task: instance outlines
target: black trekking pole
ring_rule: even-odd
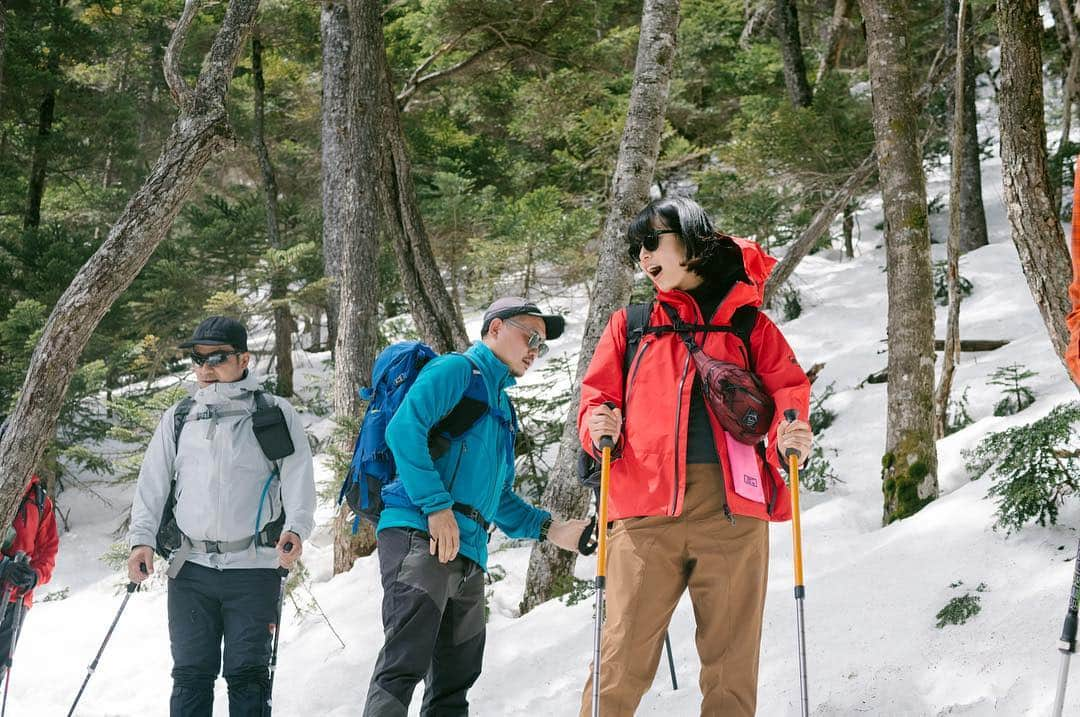
[[[1078,602],[1080,602],[1080,542],[1078,542],[1078,552],[1075,560],[1074,577],[1071,589],[1068,608],[1059,643],[1059,650],[1062,654],[1056,697],[1052,716],[1061,717],[1063,709],[1071,655],[1076,652],[1077,642],[1078,614]]]
[[[132,594],[139,589],[139,584],[134,582],[129,582],[126,589],[126,594],[118,611],[92,663],[88,667],[87,674],[82,684],[68,713],[68,717],[72,717],[75,709],[87,685],[95,670],[107,644],[119,620],[125,609]],[[143,568],[145,573],[145,564]]]
[[[0,705],[0,717],[5,717],[13,660],[13,654],[18,643],[18,639],[21,632],[21,626],[25,607],[24,602],[24,595],[20,593],[16,593],[16,603],[14,608],[12,637],[9,642],[5,665],[6,669],[5,674],[4,689],[2,705]]]
[[[280,580],[276,622],[274,626],[274,633],[272,650],[269,665],[269,678],[267,696],[267,709],[272,711],[272,698],[273,684],[275,675],[280,633],[280,628],[289,569],[279,566],[277,570]],[[293,544],[289,542],[283,546],[285,552],[290,552]]]
[[[678,688],[670,638],[669,633],[665,633],[665,642],[668,658],[669,668],[673,690],[677,690]]]

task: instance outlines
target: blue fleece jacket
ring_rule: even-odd
[[[456,502],[472,506],[511,537],[538,539],[541,525],[551,514],[530,505],[513,491],[514,467],[512,412],[506,389],[516,383],[507,366],[482,342],[476,342],[463,354],[445,354],[434,359],[423,368],[386,429],[386,441],[392,452],[399,479],[384,487],[382,495],[384,504],[377,530],[400,526],[427,532],[427,515],[450,507]],[[433,461],[427,444],[431,429],[456,406],[470,384],[474,362],[481,373],[488,392],[489,410],[459,439],[453,441],[444,455]],[[460,553],[487,571],[487,535],[480,524],[455,512],[461,536]]]

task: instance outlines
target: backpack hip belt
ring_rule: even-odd
[[[453,511],[462,515],[480,525],[486,533],[490,528],[490,522],[486,520],[479,510],[467,504],[455,502],[452,507]]]
[[[170,578],[175,578],[186,561],[193,552],[200,552],[208,554],[226,554],[243,552],[251,548],[253,544],[257,547],[270,547],[276,545],[276,541],[272,540],[269,529],[272,525],[268,525],[256,535],[231,541],[215,541],[193,540],[180,531],[181,545],[173,553],[169,560],[167,574]]]

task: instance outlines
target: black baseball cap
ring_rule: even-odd
[[[245,327],[238,321],[229,317],[213,316],[202,321],[195,330],[191,338],[180,344],[178,348],[190,348],[196,345],[231,345],[235,350],[244,352],[248,351],[247,342],[247,333]]]
[[[482,337],[487,334],[491,321],[496,318],[505,319],[521,315],[536,316],[543,319],[545,326],[546,340],[555,340],[563,333],[565,326],[565,319],[561,316],[542,313],[536,305],[521,297],[500,297],[491,304],[484,314],[481,332]]]

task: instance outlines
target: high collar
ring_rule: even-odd
[[[466,352],[478,365],[485,376],[493,383],[496,388],[508,388],[516,384],[516,379],[510,374],[509,367],[499,359],[483,341],[476,341]]]
[[[675,306],[683,320],[694,323],[702,323],[708,320],[712,323],[721,324],[728,323],[733,313],[738,307],[746,305],[760,307],[764,299],[764,285],[777,260],[765,252],[757,243],[747,239],[730,237],[741,250],[744,270],[750,283],[743,281],[736,281],[712,317],[702,317],[697,303],[687,292],[677,289],[657,292],[657,300]]]
[[[205,405],[216,404],[243,399],[247,393],[252,393],[261,389],[261,382],[253,375],[251,371],[247,371],[242,379],[228,383],[214,383],[197,390],[194,395],[195,402]]]

